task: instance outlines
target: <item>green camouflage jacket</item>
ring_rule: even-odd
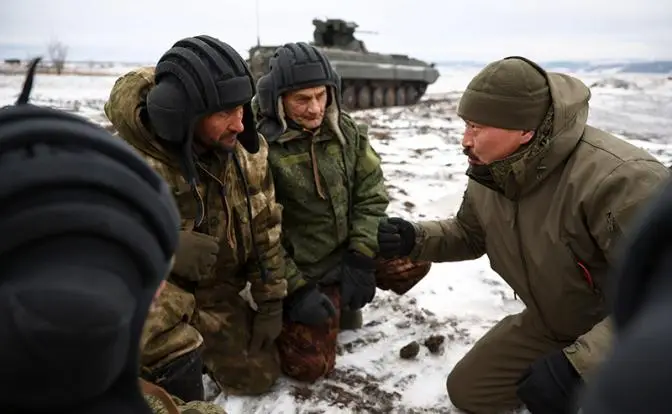
[[[354,120],[345,113],[341,113],[339,122],[336,117],[329,117],[317,132],[312,132],[289,128],[277,138],[269,140],[269,161],[273,174],[278,202],[283,205],[283,245],[300,271],[287,281],[289,292],[303,284],[305,278],[318,278],[338,263],[346,250],[351,249],[373,258],[378,252],[377,229],[379,220],[384,216],[389,202],[385,188],[380,158],[369,143],[367,126],[356,124]]]

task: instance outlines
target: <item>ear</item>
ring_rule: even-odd
[[[521,132],[520,143],[522,145],[529,143],[534,136],[535,131],[533,130],[529,130],[531,131],[523,131]]]

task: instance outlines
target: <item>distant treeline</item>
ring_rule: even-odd
[[[672,60],[643,61],[639,62],[619,62],[599,63],[587,61],[557,60],[559,61],[543,61],[539,62],[544,68],[551,69],[561,69],[571,71],[585,71],[589,72],[593,71],[614,70],[623,73],[641,73],[664,74],[672,73]],[[478,67],[483,66],[488,62],[468,61],[441,61],[435,63],[439,66],[474,66]]]

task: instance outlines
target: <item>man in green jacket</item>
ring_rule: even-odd
[[[388,203],[379,157],[370,145],[366,126],[357,124],[341,110],[340,93],[340,79],[325,56],[316,48],[305,43],[291,43],[278,48],[270,63],[271,71],[258,80],[256,98],[258,130],[268,141],[269,164],[273,175],[277,201],[283,206],[282,225],[283,244],[297,270],[288,272],[292,277],[288,277],[288,297],[285,301],[285,326],[278,340],[282,367],[287,375],[301,380],[312,381],[330,372],[334,365],[338,329],[358,329],[362,323],[360,309],[372,300],[376,291],[375,258],[378,250],[377,235],[378,222],[385,214]]]
[[[453,219],[412,223],[395,217],[380,224],[379,235],[381,255],[444,262],[476,259],[486,254],[494,271],[500,274],[527,306],[520,314],[507,316],[482,337],[454,368],[447,380],[448,393],[455,406],[471,413],[497,413],[517,408],[523,402],[532,413],[562,413],[572,404],[570,395],[575,387],[587,378],[605,354],[611,341],[605,294],[608,284],[605,276],[613,265],[622,233],[627,231],[632,217],[670,176],[669,170],[648,153],[603,131],[587,125],[590,91],[581,81],[568,75],[548,72],[526,58],[512,57],[488,64],[469,84],[459,104],[458,115],[467,123],[462,143],[470,165],[466,173],[470,178],[459,210]]]

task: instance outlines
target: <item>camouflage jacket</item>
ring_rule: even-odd
[[[176,397],[168,394],[163,388],[140,379],[140,383],[144,398],[152,413],[155,414],[227,414],[223,407],[211,402],[203,401],[195,401],[185,402]]]
[[[220,250],[216,269],[210,279],[188,282],[197,298],[210,296],[208,292],[216,292],[217,288],[227,286],[242,290],[249,287],[252,298],[257,303],[284,298],[287,292],[285,254],[280,242],[282,206],[275,202],[275,191],[267,160],[269,146],[260,135],[260,151],[251,155],[238,143],[235,153],[246,176],[248,191],[244,186],[231,159],[221,155],[200,159],[198,165],[201,175],[199,190],[204,200],[206,213],[204,232],[220,239]],[[172,187],[182,217],[182,229],[191,230],[197,215],[198,205],[189,185],[182,176],[177,159],[163,149],[146,124],[146,96],[153,84],[153,68],[140,68],[131,71],[118,79],[112,89],[109,101],[104,105],[105,113],[120,136],[139,151]],[[247,209],[248,198],[251,205],[252,215],[251,219],[261,259],[268,273],[268,284],[263,283],[254,253]]]
[[[269,140],[269,159],[276,187],[276,198],[283,206],[283,245],[302,274],[307,278],[320,277],[340,261],[344,251],[351,249],[373,258],[378,251],[377,236],[378,221],[384,216],[389,202],[385,188],[380,158],[369,143],[367,126],[356,124],[354,120],[345,113],[341,113],[340,122],[327,120],[317,132],[312,132],[290,128],[277,138]],[[288,280],[290,291],[301,285],[304,280],[298,276]]]

